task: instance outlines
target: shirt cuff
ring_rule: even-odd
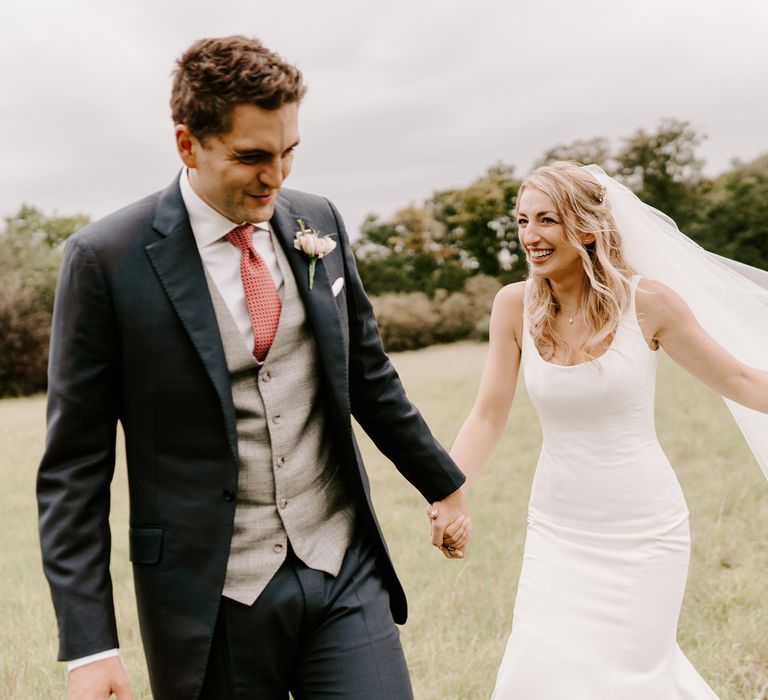
[[[67,670],[72,671],[82,666],[105,659],[119,656],[119,649],[115,648],[113,649],[107,650],[83,657],[78,658],[67,662]]]

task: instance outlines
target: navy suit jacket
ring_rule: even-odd
[[[169,187],[82,229],[68,241],[57,287],[50,352],[47,442],[38,477],[41,548],[58,622],[61,660],[80,657],[118,646],[109,567],[111,534],[108,521],[117,421],[124,429],[130,497],[130,550],[143,641],[154,691],[159,695],[196,698],[204,673],[224,581],[233,523],[238,477],[238,452],[235,414],[225,357],[200,258],[176,179]],[[383,350],[372,309],[361,284],[341,217],[327,199],[294,191],[280,191],[271,224],[288,257],[317,342],[323,392],[342,473],[358,505],[361,527],[369,527],[380,547],[382,567],[395,621],[405,622],[406,598],[394,572],[371,503],[369,483],[351,427],[353,415],[379,448],[429,502],[445,498],[462,484],[464,477],[432,436],[420,415],[406,397],[397,374]],[[308,288],[307,258],[292,246],[299,217],[323,235],[336,233],[337,248],[318,263],[312,291]],[[343,290],[334,297],[330,284],[342,276]]]

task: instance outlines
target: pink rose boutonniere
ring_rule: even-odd
[[[308,273],[309,275],[309,288],[312,289],[315,271],[317,261],[333,251],[336,247],[336,242],[331,239],[332,234],[321,237],[318,232],[310,227],[306,227],[303,219],[297,219],[301,229],[295,233],[294,248],[302,252],[308,257],[309,263]]]

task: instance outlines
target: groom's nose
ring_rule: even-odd
[[[282,158],[274,158],[265,164],[259,175],[259,180],[263,185],[273,189],[279,189],[286,175],[284,164]]]

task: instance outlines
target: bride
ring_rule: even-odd
[[[471,483],[488,458],[505,425],[520,370],[541,421],[543,442],[530,497],[527,535],[510,636],[497,677],[493,700],[687,700],[717,699],[676,644],[676,628],[688,570],[690,543],[687,507],[677,479],[656,438],[652,414],[659,347],[686,370],[726,398],[761,466],[768,464],[768,294],[684,237],[664,215],[646,206],[597,167],[558,162],[535,170],[520,187],[516,212],[520,242],[529,266],[529,280],[502,288],[492,309],[489,349],[477,399],[450,452]],[[471,524],[457,521],[448,531],[456,548],[464,545]]]

